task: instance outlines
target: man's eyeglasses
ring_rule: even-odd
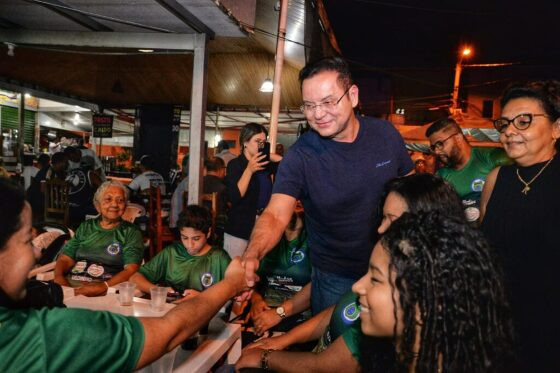
[[[493,123],[496,130],[501,133],[505,131],[507,127],[512,123],[516,129],[521,130],[526,130],[531,124],[534,117],[543,116],[548,116],[545,114],[539,114],[523,113],[516,116],[511,120],[507,118],[503,117],[496,119]]]
[[[299,107],[303,114],[313,113],[318,107],[322,107],[324,111],[333,111],[338,104],[342,99],[349,91],[352,86],[350,86],[338,100],[331,99],[318,104],[310,103],[305,103]]]
[[[429,146],[429,148],[431,152],[435,152],[436,148],[438,150],[442,150],[446,141],[450,139],[452,137],[460,133],[458,132],[456,132],[454,133],[442,140],[438,141],[437,141],[433,144]]]

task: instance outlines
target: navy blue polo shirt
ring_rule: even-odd
[[[346,277],[358,279],[367,271],[367,265],[373,246],[377,240],[377,207],[385,184],[396,177],[405,175],[415,168],[405,147],[402,137],[390,122],[366,117],[359,117],[360,126],[356,139],[351,144],[320,137],[316,131],[310,131],[301,136],[291,148],[280,164],[272,193],[286,194],[302,200],[304,207],[312,265],[320,270]]]

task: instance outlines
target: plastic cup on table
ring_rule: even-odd
[[[134,292],[136,288],[136,284],[131,282],[122,282],[116,286],[119,292],[118,297],[119,302],[121,306],[130,306],[133,304],[133,300]]]
[[[165,308],[166,301],[167,295],[167,290],[169,290],[165,287],[161,287],[157,286],[159,287],[154,287],[150,289],[151,300],[150,301],[150,308],[154,311],[163,311]]]

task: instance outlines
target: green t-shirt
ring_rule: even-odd
[[[138,319],[106,312],[64,308],[15,310],[0,307],[0,372],[132,372],[138,361],[144,345],[144,332],[143,327]]]
[[[181,242],[175,242],[168,246],[138,270],[144,276],[151,282],[165,286],[171,286],[177,291],[182,292],[187,289],[193,289],[198,291],[202,291],[213,284],[222,280],[228,265],[231,260],[227,252],[220,248],[212,247],[209,252],[201,256],[193,256],[189,254]]]
[[[493,169],[499,166],[512,163],[512,162],[507,156],[504,150],[500,148],[472,148],[470,158],[466,165],[460,171],[449,167],[445,167],[437,171],[437,174],[450,183],[455,189],[462,200],[464,205],[467,218],[470,221],[476,221],[480,215],[480,203],[481,193],[488,173]]]
[[[117,227],[113,229],[104,229],[99,226],[99,219],[91,219],[83,222],[78,228],[74,237],[63,247],[63,253],[76,261],[68,276],[70,280],[79,281],[105,281],[124,269],[125,264],[141,264],[143,257],[144,248],[141,233],[136,226],[128,222],[124,221]]]
[[[299,236],[289,242],[283,237],[277,246],[262,259],[257,273],[261,279],[259,286],[259,291],[263,296],[268,305],[274,307],[281,305],[285,299],[292,298],[304,286],[310,282],[311,274],[311,264],[309,258],[309,251],[307,243],[307,235],[304,228]]]
[[[360,357],[360,342],[362,335],[360,317],[360,308],[357,299],[357,295],[351,291],[343,295],[336,305],[331,317],[329,324],[313,352],[321,352],[327,349],[333,341],[342,336],[347,347],[354,357],[359,361]]]

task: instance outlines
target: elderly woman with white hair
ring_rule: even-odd
[[[141,233],[136,226],[122,219],[128,200],[129,190],[118,181],[107,181],[100,186],[94,196],[94,204],[99,214],[98,218],[84,221],[78,228],[75,236],[65,246],[56,263],[55,272],[55,282],[61,285],[77,287],[75,295],[97,296],[105,294],[109,287],[128,280],[130,276],[138,270],[143,257],[143,243]]]

